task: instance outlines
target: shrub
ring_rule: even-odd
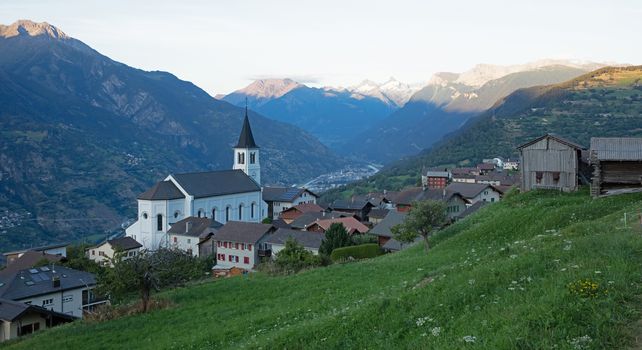
[[[351,238],[354,245],[358,245],[370,243],[377,243],[377,236],[376,236],[369,234],[353,234]]]
[[[293,239],[290,238],[286,241],[285,248],[276,254],[275,265],[280,271],[286,273],[297,272],[303,269],[313,267],[320,266],[322,262],[320,257],[307,250]]]
[[[345,260],[352,258],[355,259],[359,259],[370,258],[378,256],[382,254],[380,247],[375,243],[370,243],[366,244],[339,248],[333,250],[330,256],[333,262]]]
[[[342,223],[332,223],[328,229],[325,233],[325,237],[322,241],[321,245],[319,249],[320,254],[329,256],[333,250],[337,248],[349,246],[353,244],[350,236]]]

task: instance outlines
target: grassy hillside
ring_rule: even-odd
[[[10,344],[9,349],[79,348],[85,349],[132,348],[265,348],[305,348],[320,349],[345,348],[532,349],[589,349],[622,348],[631,344],[638,330],[633,326],[639,318],[642,256],[642,241],[639,224],[623,226],[623,212],[638,213],[642,208],[642,194],[589,200],[587,191],[573,194],[542,192],[513,195],[450,227],[434,237],[432,250],[427,256],[419,245],[403,252],[356,263],[336,265],[286,277],[270,277],[259,274],[213,282],[167,292],[162,295],[175,303],[174,308],[102,323],[79,322],[43,332],[25,340]],[[596,297],[581,297],[569,290],[569,284],[587,279],[596,284]]]

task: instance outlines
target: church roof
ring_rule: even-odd
[[[175,199],[184,198],[183,193],[175,186],[173,182],[169,181],[162,181],[158,182],[148,190],[138,196],[138,199],[145,200],[168,200]]]
[[[259,148],[256,144],[254,139],[246,109],[246,113],[244,119],[242,130],[237,144],[234,148]]]
[[[196,198],[200,198],[217,196],[231,194],[243,193],[261,191],[259,185],[251,178],[241,170],[223,170],[221,171],[215,171],[194,173],[176,174],[172,176],[185,191]]]

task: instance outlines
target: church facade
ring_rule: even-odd
[[[232,170],[215,171],[179,174],[173,174],[158,182],[148,190],[138,196],[138,220],[126,229],[126,235],[142,244],[144,249],[153,250],[170,246],[167,232],[173,224],[187,217],[208,217],[223,224],[229,221],[260,222],[266,215],[266,205],[263,201],[260,183],[259,147],[255,143],[246,111],[242,129],[238,142],[234,149],[234,164]]]

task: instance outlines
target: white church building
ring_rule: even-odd
[[[209,217],[223,224],[229,221],[260,222],[266,215],[266,205],[261,199],[259,149],[254,140],[246,110],[243,126],[238,142],[234,149],[234,163],[233,170],[229,170],[176,174],[169,175],[164,180],[157,183],[138,197],[138,220],[126,229],[126,235],[141,243],[144,249],[153,250],[170,245],[167,232],[171,225],[187,217]]]

